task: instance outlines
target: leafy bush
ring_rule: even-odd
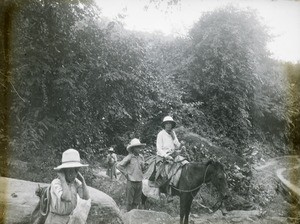
[[[5,106],[0,108],[1,125],[0,132],[0,140],[6,153],[1,156],[1,175],[6,170],[7,156],[27,162],[30,175],[26,176],[30,180],[49,181],[54,167],[59,163],[62,152],[69,148],[78,149],[83,159],[92,166],[103,160],[103,150],[114,144],[117,154],[126,154],[126,146],[132,137],[137,137],[147,144],[148,150],[154,152],[156,136],[160,128],[161,121],[165,115],[172,115],[179,125],[190,129],[177,129],[179,139],[185,141],[190,159],[194,161],[201,161],[205,159],[217,159],[225,164],[231,188],[242,196],[251,197],[251,164],[260,160],[252,152],[257,151],[263,158],[288,153],[288,139],[292,140],[293,148],[297,148],[299,112],[297,108],[298,66],[286,65],[288,79],[291,83],[288,117],[285,113],[285,79],[281,77],[283,73],[280,63],[270,59],[266,49],[266,42],[269,37],[263,26],[259,23],[255,12],[228,7],[206,14],[194,25],[187,38],[168,38],[161,36],[134,32],[124,29],[119,21],[108,21],[102,18],[98,8],[91,1],[31,1],[27,0],[23,3],[12,0],[4,3],[2,10],[13,10],[14,19],[11,25],[13,43],[9,59],[11,66],[9,71],[4,71],[5,66],[0,66],[1,83],[6,83],[1,91],[1,96],[11,96],[5,100]],[[251,149],[251,145],[256,142],[274,147],[273,151],[259,147]],[[11,176],[24,177],[20,170]],[[88,181],[92,183],[94,177],[87,174]],[[289,123],[290,133],[287,133],[286,123]],[[1,44],[1,56],[4,51]],[[5,77],[9,73],[9,82]]]

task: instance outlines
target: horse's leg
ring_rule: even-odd
[[[180,194],[180,224],[188,224],[188,218],[190,210],[192,198],[190,194],[191,193],[184,193],[186,192]]]
[[[187,200],[186,204],[185,219],[184,224],[188,224],[189,217],[191,206],[193,199],[192,195],[190,194],[192,193],[187,193],[187,195],[186,200]]]
[[[164,197],[163,194],[164,193],[159,192],[159,199],[160,205],[161,207],[164,203],[164,198],[162,197]]]
[[[180,224],[183,224],[183,221],[185,213],[185,204],[184,193],[181,193],[180,198]]]
[[[147,197],[142,193],[141,197],[142,205],[143,209],[146,209],[146,203]]]
[[[191,206],[193,198],[191,194],[192,193],[181,193],[180,198],[180,224],[188,224],[188,222]]]

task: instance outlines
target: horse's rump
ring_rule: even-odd
[[[156,156],[154,155],[152,155],[146,158],[145,159],[145,164],[147,164],[146,171],[143,176],[143,178],[149,180],[153,181],[155,180],[156,168]]]
[[[156,183],[155,182],[156,168],[157,158],[156,160],[156,155],[152,155],[150,156],[145,158],[145,163],[147,167],[146,166],[146,171],[143,176],[144,180],[143,178],[142,185],[143,183],[142,191],[145,196],[151,198],[155,199],[159,199],[160,193],[159,189]]]

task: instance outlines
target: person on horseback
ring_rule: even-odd
[[[107,171],[106,173],[111,179],[112,180],[114,176],[117,180],[116,170],[117,156],[114,152],[114,150],[111,146],[108,150],[108,154],[106,158],[107,167]]]
[[[173,160],[173,158],[175,150],[180,148],[180,143],[173,129],[175,128],[176,124],[176,123],[171,116],[166,116],[163,120],[162,124],[163,130],[160,131],[157,136],[156,146],[157,150],[157,155],[169,160]]]
[[[173,167],[174,160],[178,161],[178,158],[183,159],[179,155],[182,145],[179,141],[174,130],[176,123],[171,116],[165,116],[161,124],[164,129],[160,131],[157,136],[156,146],[157,150],[156,168],[157,172],[156,173],[155,182],[160,186],[162,181],[167,183],[166,189],[167,187],[168,202],[172,201],[171,189],[170,184],[173,185],[171,177],[175,176],[180,167],[179,166]],[[168,183],[166,182],[171,181]]]

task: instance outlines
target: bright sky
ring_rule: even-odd
[[[300,62],[300,1],[286,0],[197,0],[181,0],[179,4],[168,9],[167,11],[166,1],[162,1],[160,8],[155,8],[153,4],[145,11],[145,7],[150,0],[95,0],[102,10],[102,14],[107,17],[112,19],[116,18],[119,12],[127,16],[123,19],[126,29],[153,32],[160,32],[166,35],[185,35],[192,26],[201,16],[203,12],[211,11],[217,8],[230,4],[234,6],[244,8],[248,7],[257,10],[258,14],[261,18],[262,22],[270,28],[270,32],[274,37],[273,41],[267,45],[272,53],[274,58],[285,61]]]

